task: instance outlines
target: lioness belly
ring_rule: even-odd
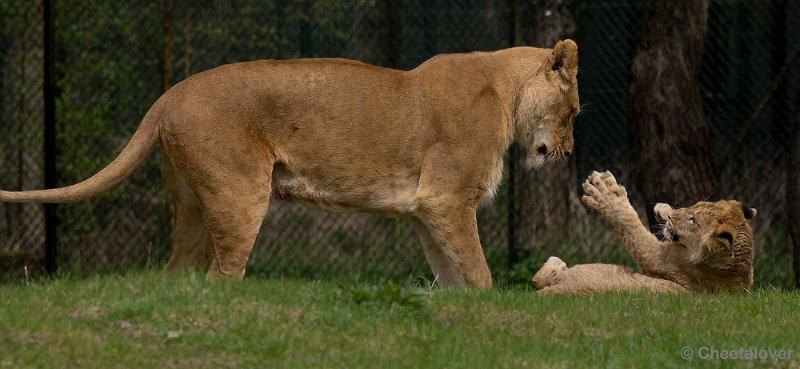
[[[365,212],[392,215],[400,215],[412,213],[415,207],[414,200],[420,178],[415,174],[402,175],[394,173],[391,177],[373,178],[366,173],[358,176],[346,175],[339,177],[322,177],[290,171],[284,164],[278,163],[273,170],[272,183],[272,198],[287,201],[295,201],[326,210],[337,212]]]

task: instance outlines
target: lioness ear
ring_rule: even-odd
[[[752,219],[756,216],[757,212],[756,208],[751,208],[745,204],[741,204],[744,215],[747,220]]]
[[[566,39],[565,40],[559,41],[557,43],[553,48],[552,54],[548,60],[549,69],[555,72],[561,73],[565,70],[574,70],[577,66],[578,62],[577,45],[572,39]]]

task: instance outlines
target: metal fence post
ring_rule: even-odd
[[[508,183],[508,203],[507,207],[508,235],[507,243],[508,253],[507,260],[509,269],[518,263],[518,256],[516,230],[517,226],[516,185],[516,173],[518,166],[518,149],[516,145],[512,143],[508,153],[509,164]],[[510,29],[509,38],[509,42],[510,46],[519,46],[522,42],[521,31],[520,0],[511,0],[509,6]]]
[[[55,95],[56,97],[54,74],[54,29],[53,0],[43,0],[43,37],[44,83],[43,89],[44,103],[44,180],[46,188],[57,188],[56,158]],[[45,269],[49,274],[56,271],[57,241],[57,216],[55,204],[45,204],[44,220],[45,224]]]

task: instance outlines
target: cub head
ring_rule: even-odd
[[[666,204],[657,204],[654,209],[656,215],[663,223],[663,236],[686,247],[689,263],[705,266],[745,285],[740,287],[747,289],[752,287],[754,245],[751,228],[748,221],[754,218],[757,211],[737,201],[728,200],[713,202],[700,202],[688,208],[674,209]]]
[[[517,142],[527,150],[526,166],[539,167],[547,161],[563,158],[571,154],[573,147],[573,123],[580,110],[577,82],[578,58],[576,43],[569,39],[557,42],[551,53],[525,83],[518,100],[515,122],[515,135]]]

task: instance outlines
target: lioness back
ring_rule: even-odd
[[[239,133],[266,147],[274,155],[273,196],[287,200],[302,200],[330,210],[377,210],[393,208],[409,208],[417,185],[421,158],[433,135],[433,126],[429,124],[431,108],[419,94],[415,94],[408,73],[341,59],[274,61],[270,60],[230,64],[192,77],[173,88],[178,99],[162,127],[166,139],[187,140],[177,135],[197,135],[199,140],[206,140],[205,136],[223,134],[229,137],[236,128],[233,123],[246,125],[247,130]],[[229,140],[230,150],[244,149],[245,140]],[[206,117],[229,117],[231,122],[207,121]],[[181,93],[181,88],[203,93]],[[186,126],[190,121],[191,133]]]

